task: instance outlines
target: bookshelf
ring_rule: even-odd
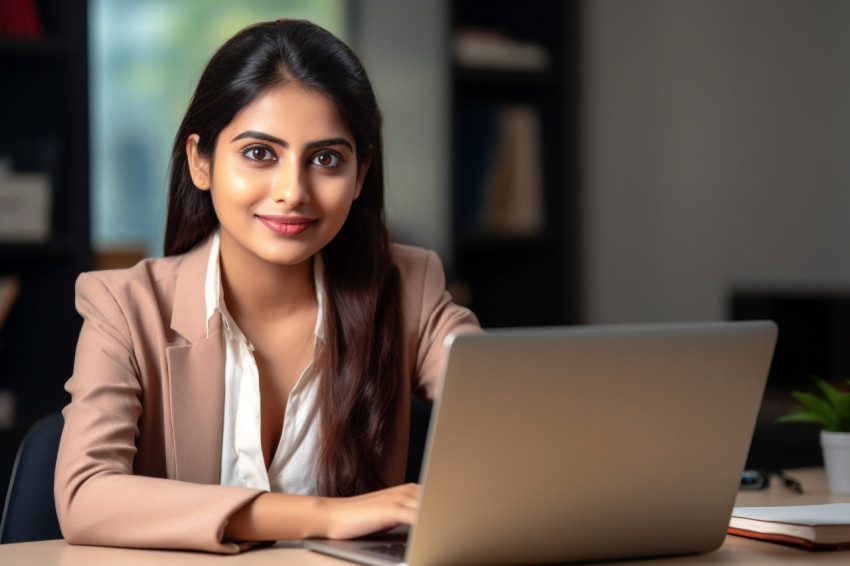
[[[19,292],[0,328],[0,390],[12,392],[16,401],[14,425],[0,429],[0,499],[5,498],[5,489],[17,445],[24,432],[42,415],[61,409],[68,400],[62,386],[72,372],[74,353],[81,321],[74,307],[74,282],[79,272],[90,269],[89,203],[87,2],[82,0],[24,2],[12,0],[3,4],[4,12],[28,4],[38,15],[39,29],[26,35],[9,31],[7,17],[0,26],[0,158],[5,212],[18,205],[23,220],[19,233],[5,225],[0,232],[0,278],[14,276],[20,283]],[[44,177],[47,197],[42,216],[30,215],[32,210],[18,203],[8,181],[29,175]],[[27,228],[30,223],[43,218],[45,231],[35,234]]]
[[[577,220],[575,121],[576,93],[576,41],[577,3],[531,0],[519,4],[508,1],[455,0],[451,5],[450,39],[451,45],[453,264],[449,270],[456,296],[465,297],[485,327],[570,324],[578,321]]]

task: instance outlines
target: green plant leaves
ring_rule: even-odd
[[[825,426],[826,430],[837,430],[840,425],[840,418],[835,408],[831,403],[820,398],[813,394],[805,392],[793,392],[792,396],[802,403],[812,414],[816,415]]]
[[[846,423],[850,424],[850,392],[839,399],[835,404],[835,406],[839,415]]]
[[[813,374],[810,379],[816,384],[823,394],[826,400],[835,408],[843,395],[830,384],[822,378]]]
[[[775,424],[790,423],[812,423],[826,425],[819,416],[813,412],[802,409],[799,409],[794,412],[780,417],[776,419]]]
[[[820,423],[826,430],[836,432],[850,432],[850,392],[842,392],[837,390],[828,382],[817,376],[810,377],[821,392],[822,397],[812,393],[796,391],[792,392],[792,396],[804,406],[791,413],[778,418],[776,423]]]

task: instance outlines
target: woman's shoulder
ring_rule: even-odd
[[[189,272],[198,277],[203,277],[209,249],[207,245],[200,245],[190,251],[183,254],[158,258],[147,258],[128,268],[92,271],[83,273],[78,277],[76,285],[77,294],[90,296],[105,292],[117,299],[138,300],[147,295],[160,298],[171,296],[176,286],[178,277],[183,273]]]
[[[77,290],[87,290],[98,287],[103,287],[118,295],[123,290],[137,289],[146,287],[155,288],[167,283],[175,278],[183,259],[181,255],[162,258],[147,258],[140,261],[133,267],[92,271],[81,273],[77,280]]]
[[[421,274],[430,270],[437,270],[442,274],[442,263],[438,255],[435,251],[428,249],[409,245],[394,243],[391,247],[391,253],[394,263],[398,266],[403,278],[407,275]]]
[[[442,262],[439,256],[435,251],[419,247],[393,243],[391,251],[394,262],[398,268],[403,289],[406,295],[418,295],[423,292],[427,293],[436,292],[441,293],[445,290],[446,278]]]

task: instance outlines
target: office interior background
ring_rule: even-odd
[[[573,1],[257,0],[237,3],[190,0],[75,0],[64,3],[37,1],[44,29],[39,39],[0,38],[0,156],[11,156],[0,169],[4,180],[18,168],[48,173],[52,184],[49,235],[38,241],[0,240],[0,276],[15,275],[21,288],[0,330],[0,404],[14,408],[0,432],[0,485],[5,486],[17,444],[28,425],[67,402],[61,387],[72,371],[74,345],[81,321],[73,309],[73,280],[81,270],[121,265],[147,255],[160,255],[168,160],[172,137],[203,64],[218,44],[249,22],[276,17],[307,17],[345,39],[363,59],[384,112],[388,221],[397,240],[436,249],[445,262],[452,291],[478,311],[485,326],[619,323],[771,317],[780,323],[780,338],[751,461],[768,467],[817,463],[816,430],[772,427],[771,420],[794,405],[787,391],[805,386],[809,372],[837,381],[850,377],[847,349],[850,344],[850,158],[850,3],[839,0],[595,0]],[[469,210],[469,175],[485,186],[487,158],[501,162],[511,146],[497,135],[499,128],[518,128],[522,155],[505,174],[527,179],[536,201],[524,206],[521,224],[504,215],[482,220]],[[505,64],[460,51],[461,43],[481,47],[480,28],[507,33],[513,48],[528,56]]]

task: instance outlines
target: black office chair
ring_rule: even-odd
[[[20,445],[12,473],[0,527],[0,544],[56,539],[62,538],[55,507],[53,491],[54,473],[58,448],[64,421],[60,412],[41,418],[26,434]]]

